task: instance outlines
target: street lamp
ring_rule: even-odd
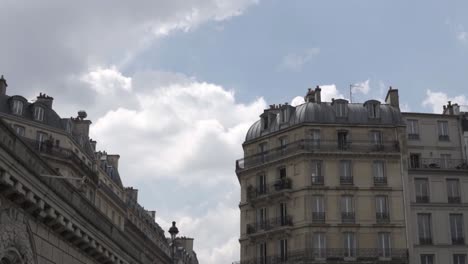
[[[172,246],[172,252],[171,252],[173,263],[175,264],[175,260],[174,256],[175,252],[175,240],[176,236],[178,233],[179,232],[177,227],[176,226],[176,222],[174,221],[172,222],[172,226],[169,230],[170,236],[171,234]]]

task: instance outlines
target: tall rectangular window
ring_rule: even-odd
[[[370,139],[372,144],[378,146],[382,145],[383,143],[382,135],[381,131],[371,131],[370,134]]]
[[[325,220],[325,210],[324,197],[320,195],[316,195],[312,196],[312,218],[313,222],[318,223],[323,223]]]
[[[312,184],[323,184],[324,182],[324,180],[322,172],[322,161],[312,161],[311,164],[311,180]]]
[[[46,133],[40,132],[38,131],[36,135],[36,139],[37,145],[39,151],[42,151],[46,149],[46,145],[45,142],[48,138],[48,135]]]
[[[25,128],[23,126],[15,125],[14,124],[14,129],[17,135],[20,136],[24,136],[25,134]]]
[[[355,214],[354,205],[353,196],[347,195],[345,195],[341,197],[341,208],[342,222],[345,223],[354,223],[355,221]]]
[[[319,149],[320,147],[320,130],[316,129],[314,129],[310,131],[311,148],[312,147],[314,149]]]
[[[420,256],[421,264],[434,264],[434,255],[432,254],[421,254]]]
[[[345,232],[344,235],[344,257],[355,257],[356,255],[356,241],[355,234],[351,232]]]
[[[391,256],[391,248],[390,233],[386,232],[382,232],[378,234],[379,255],[379,257],[383,257],[388,258]]]
[[[45,120],[44,119],[44,108],[37,106],[35,107],[34,108],[34,120],[41,121]]]
[[[257,228],[260,229],[265,229],[267,224],[267,208],[265,207],[261,208],[258,208],[257,210],[257,214],[256,218]]]
[[[263,172],[262,174],[257,175],[257,194],[261,195],[262,194],[266,194],[267,192],[267,183],[266,176]]]
[[[437,122],[438,126],[438,130],[439,140],[444,141],[448,141],[449,139],[448,126],[448,122],[446,121],[439,121]]]
[[[13,114],[20,115],[22,115],[23,111],[23,102],[18,100],[14,100],[13,102],[13,106],[12,110]]]
[[[280,240],[279,241],[279,252],[280,260],[283,261],[287,261],[288,257],[288,243],[287,239],[282,239]]]
[[[338,146],[339,150],[345,150],[349,149],[350,145],[351,141],[350,143],[348,131],[338,131],[337,138],[338,142]]]
[[[453,257],[453,264],[466,264],[466,254],[454,254]]]
[[[384,161],[374,161],[373,164],[373,169],[374,183],[380,185],[386,184],[387,182],[386,176],[385,172]]]
[[[257,244],[257,259],[259,264],[267,264],[267,250],[266,243],[264,242]]]
[[[432,244],[432,240],[431,221],[431,214],[423,213],[419,213],[421,214],[417,214],[418,230],[419,239],[419,243],[423,245],[428,244]]]
[[[447,169],[451,168],[451,155],[449,154],[440,154],[440,164],[439,166],[444,169]]]
[[[381,195],[377,196],[376,197],[376,216],[377,222],[385,222],[389,220],[388,200],[387,196]]]
[[[259,144],[258,149],[258,150],[260,162],[265,162],[267,161],[268,147],[267,143],[266,142]]]
[[[352,172],[351,161],[349,160],[341,160],[340,163],[340,183],[343,184],[353,184],[353,179]]]
[[[279,143],[280,151],[281,155],[282,155],[286,154],[286,150],[288,142],[288,138],[285,136],[282,137],[278,139]]]
[[[448,202],[451,203],[459,203],[461,202],[460,191],[460,187],[459,180],[457,179],[447,179],[447,188]]]
[[[461,214],[450,214],[449,219],[450,217],[450,227],[452,242],[452,244],[464,244],[463,215]]]
[[[410,168],[415,169],[420,168],[420,154],[411,153],[410,156]]]
[[[418,120],[410,119],[408,120],[407,121],[407,127],[408,139],[411,140],[418,140],[419,138],[419,127]]]
[[[429,202],[429,191],[428,180],[424,178],[416,178],[415,181],[415,186],[416,202],[419,203],[425,203]]]
[[[318,232],[313,234],[313,245],[314,257],[317,258],[326,258],[326,237],[325,233],[321,232]]]
[[[283,202],[279,204],[279,212],[280,224],[281,226],[285,226],[289,224],[289,220],[287,208],[287,203]]]

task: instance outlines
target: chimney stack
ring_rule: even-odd
[[[118,169],[118,164],[120,156],[116,154],[110,155],[108,153],[107,158],[107,160],[108,164],[112,166],[114,169]]]
[[[399,108],[399,100],[398,89],[394,89],[390,86],[385,99],[385,102],[390,105],[394,107]]]
[[[321,88],[317,85],[315,89],[315,102],[317,103],[321,103]]]
[[[306,103],[310,102],[314,103],[316,98],[315,97],[315,91],[311,88],[309,88],[307,93],[305,97],[304,96],[304,100]]]
[[[6,89],[8,85],[7,84],[6,80],[5,80],[3,75],[1,75],[0,80],[0,96],[2,95],[6,95]]]
[[[78,112],[78,114],[77,118],[73,118],[71,119],[73,123],[73,128],[74,132],[85,137],[87,140],[89,137],[89,128],[92,122],[89,120],[85,120],[85,119],[87,116],[86,112],[81,110],[81,111]]]
[[[38,97],[37,95],[37,99],[36,102],[38,102],[42,103],[48,107],[52,109],[53,97],[51,97],[47,95],[44,93],[45,94],[40,93]]]

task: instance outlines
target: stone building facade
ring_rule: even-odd
[[[406,142],[405,126],[399,109],[398,90],[389,89],[385,105],[373,99],[361,104],[354,104],[342,99],[334,99],[330,102],[322,102],[321,97],[321,88],[309,89],[303,105],[293,106],[287,104],[270,106],[250,128],[243,145],[244,157],[236,162],[236,171],[241,188],[240,214],[241,220],[240,233],[241,263],[263,264],[276,263],[408,263],[408,248],[406,211],[403,206],[405,197],[404,182],[407,173],[404,167]]]
[[[89,138],[89,130],[91,122],[84,111],[79,111],[76,118],[62,118],[53,110],[53,98],[41,93],[33,104],[20,95],[8,96],[6,80],[1,76],[0,81],[0,248],[0,263],[167,263],[171,263],[171,251],[163,230],[155,221],[155,212],[144,209],[138,202],[137,189],[123,187],[119,170],[119,155],[97,150],[97,142]]]

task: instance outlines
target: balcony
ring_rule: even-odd
[[[325,217],[326,219],[325,212],[312,212],[312,222],[314,223],[321,224],[325,223]]]
[[[343,185],[353,185],[353,177],[351,176],[340,176],[340,184]]]
[[[387,185],[387,178],[385,177],[374,177],[374,185],[377,186],[383,186]]]
[[[449,141],[450,139],[449,140],[449,135],[439,135],[439,141]]]
[[[389,141],[378,143],[369,140],[348,142],[344,143],[338,143],[338,141],[312,140],[298,140],[289,144],[260,153],[245,157],[236,161],[236,170],[237,172],[277,160],[281,159],[287,156],[302,153],[354,153],[386,153],[390,152],[394,153],[398,153],[400,149],[398,141]]]
[[[416,196],[416,203],[429,203],[429,196]]]
[[[282,227],[288,227],[293,225],[292,217],[290,216],[285,216],[283,217],[279,217],[263,220],[265,221],[260,221],[256,223],[247,225],[247,234],[250,234],[249,235],[258,233],[262,231],[264,231],[264,232],[273,230],[278,229]]]
[[[422,245],[432,245],[432,237],[420,237],[419,240],[419,244]]]
[[[314,185],[324,185],[324,177],[322,176],[312,176],[311,179],[311,184]]]
[[[286,190],[290,190],[292,187],[292,182],[290,178],[286,178],[282,179],[278,179],[275,183],[268,185],[261,185],[258,187],[254,187],[250,185],[247,188],[247,199],[250,203],[258,199],[264,198],[271,196],[280,194],[284,191]]]
[[[409,162],[410,166],[410,169],[414,169],[435,170],[468,170],[468,165],[465,160],[461,159],[452,159],[430,158],[421,158],[420,157],[419,162],[412,161],[414,162]]]
[[[465,243],[464,237],[452,237],[452,244],[455,245],[464,245]]]
[[[233,262],[233,264],[286,264],[309,263],[347,263],[351,264],[364,263],[374,263],[397,264],[408,264],[408,253],[407,249],[399,248],[359,248],[355,249],[339,248],[309,248],[311,249],[292,251],[288,251],[286,255],[272,255],[260,258],[245,259],[238,262]],[[351,262],[350,258],[354,259]]]
[[[355,222],[355,213],[353,212],[343,212],[341,213],[342,223],[347,224],[354,224]]]
[[[390,221],[389,213],[387,212],[377,212],[376,215],[376,222],[379,223],[389,223]]]
[[[413,134],[408,134],[408,140],[419,140],[420,138],[419,134],[417,134],[411,133]]]
[[[453,204],[457,204],[461,203],[461,197],[459,196],[448,196],[448,203]]]

